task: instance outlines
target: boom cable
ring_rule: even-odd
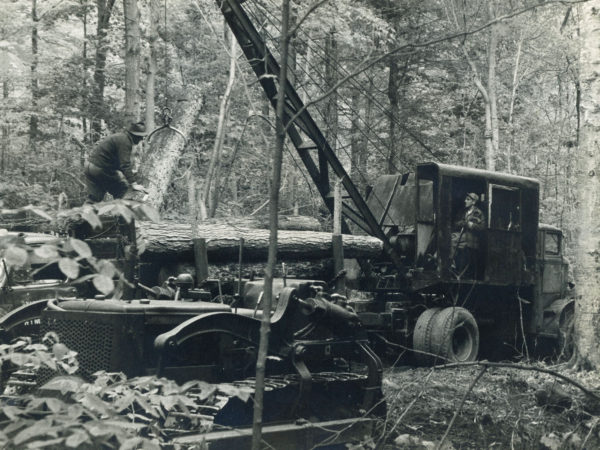
[[[353,113],[352,117],[365,124],[367,131],[371,130],[369,126],[360,115],[357,110],[350,105],[342,96],[341,101],[346,105],[347,109]],[[263,9],[262,17],[270,24],[275,31],[279,31],[278,27],[274,21],[269,18],[274,16],[269,12],[268,8]],[[301,66],[300,72],[304,74],[308,80],[311,80],[317,87],[319,84],[310,73]],[[342,145],[339,136],[337,140],[340,144],[337,149],[341,151],[350,159],[346,145]],[[380,106],[380,110],[390,117],[388,113],[380,102],[373,97],[367,97],[372,99],[376,105]],[[264,22],[258,19],[257,14],[252,11],[248,11],[249,16],[253,18],[255,23]],[[359,132],[366,137],[367,141],[372,141],[367,133],[361,127],[357,127]],[[359,168],[354,167],[354,172],[358,174],[365,181],[366,177]],[[266,27],[263,27],[263,33],[272,40],[275,40]],[[307,60],[305,60],[310,69],[314,69],[314,72],[319,73],[319,70]],[[384,208],[384,202],[378,196],[374,196],[382,208]],[[387,158],[387,156],[383,154],[378,146],[374,146],[375,150]],[[355,87],[361,87],[358,83],[353,80],[351,84]],[[337,74],[344,73],[337,67],[334,68]],[[323,112],[316,108],[319,115],[323,120]],[[325,53],[323,50],[319,55],[322,60]],[[312,48],[316,47],[322,50],[322,46],[316,44]],[[307,40],[316,43],[309,35]],[[383,139],[375,133],[374,135],[383,142]],[[302,86],[303,89],[306,93],[306,88]],[[344,117],[348,117],[347,113]],[[298,67],[295,71],[298,72]],[[338,114],[341,112],[338,109]]]

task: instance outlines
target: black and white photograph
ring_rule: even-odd
[[[600,0],[0,0],[0,449],[95,450],[396,450],[591,450],[600,448]]]

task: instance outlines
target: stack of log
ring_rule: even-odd
[[[143,251],[140,256],[141,262],[150,265],[160,265],[161,271],[159,279],[164,280],[166,276],[184,272],[194,273],[194,265],[193,238],[203,238],[206,242],[208,261],[211,267],[211,273],[229,274],[236,275],[239,268],[237,264],[240,253],[240,243],[243,238],[242,257],[243,261],[242,272],[245,277],[252,273],[259,277],[264,276],[264,263],[268,257],[269,231],[265,220],[237,219],[215,220],[198,224],[194,234],[190,224],[165,221],[159,223],[151,222],[136,222],[136,230],[140,247]],[[321,231],[317,220],[303,216],[286,216],[278,232],[278,259],[279,263],[275,269],[275,276],[281,276],[283,269],[281,263],[285,263],[289,276],[294,277],[331,280],[335,275],[331,259],[333,250],[332,233]],[[369,259],[380,256],[383,250],[383,244],[379,239],[367,236],[343,235],[344,258]]]

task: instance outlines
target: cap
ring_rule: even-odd
[[[133,135],[143,137],[147,135],[146,127],[145,126],[144,122],[139,122],[135,123],[131,123],[128,128],[127,131]]]
[[[471,200],[475,201],[475,202],[479,200],[479,196],[475,193],[468,193],[466,196],[466,197],[471,199]]]

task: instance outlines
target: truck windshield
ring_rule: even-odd
[[[550,255],[558,255],[560,252],[560,238],[559,234],[555,233],[547,233],[545,239],[545,254]]]

